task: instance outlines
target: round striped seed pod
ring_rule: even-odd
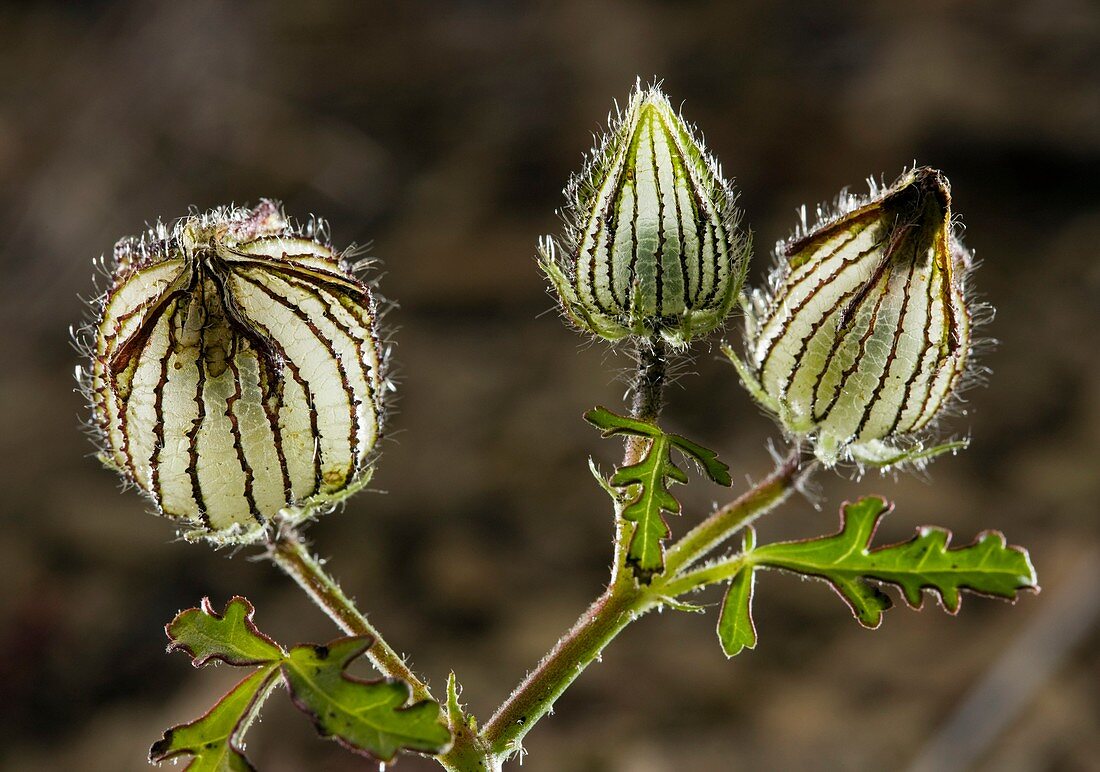
[[[873,183],[871,197],[842,196],[835,212],[819,211],[819,222],[777,246],[778,267],[771,277],[769,292],[755,292],[747,316],[747,351],[743,362],[728,352],[755,398],[777,417],[788,433],[810,439],[818,458],[830,466],[843,459],[883,467],[908,462],[921,463],[934,455],[966,445],[958,442],[926,447],[931,425],[950,403],[971,363],[973,304],[967,300],[966,282],[973,261],[954,231],[949,183],[939,170],[918,168],[904,174],[890,187],[879,191]]]
[[[734,192],[696,133],[673,108],[659,87],[644,88],[638,83],[625,110],[617,116],[581,171],[566,187],[565,231],[560,241],[547,236],[540,246],[540,262],[558,295],[565,313],[580,330],[614,341],[630,335],[648,338],[659,335],[675,347],[713,331],[725,321],[739,292],[747,264],[748,240],[738,231]]]
[[[372,294],[324,237],[325,225],[317,220],[299,229],[288,223],[277,204],[266,200],[254,209],[224,208],[180,220],[171,228],[159,225],[141,238],[122,239],[116,246],[112,285],[103,297],[90,347],[91,365],[83,378],[102,445],[101,459],[146,493],[160,513],[187,526],[189,537],[204,537],[219,543],[243,543],[261,538],[268,523],[279,513],[293,522],[351,494],[367,481],[380,428],[384,384]]]

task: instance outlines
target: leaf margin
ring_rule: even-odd
[[[192,665],[197,668],[201,668],[213,661],[220,661],[232,666],[257,666],[277,661],[286,656],[286,652],[271,638],[259,630],[253,620],[255,609],[252,603],[245,597],[235,594],[227,602],[221,614],[216,611],[208,596],[204,596],[200,602],[200,606],[186,609],[178,613],[164,628],[170,642],[165,650],[169,653],[181,650],[192,659]],[[212,620],[214,624],[229,623],[235,618],[243,625],[247,633],[275,651],[278,655],[267,658],[234,658],[224,653],[213,652],[205,654],[199,654],[192,645],[181,638],[177,627],[199,615],[204,615]],[[239,615],[236,609],[244,609]]]
[[[838,531],[822,536],[767,544],[753,551],[748,557],[758,567],[784,571],[826,582],[841,597],[859,623],[867,629],[877,629],[881,624],[884,613],[894,606],[894,600],[880,588],[887,585],[897,588],[906,605],[915,610],[923,609],[925,591],[929,591],[944,611],[953,616],[960,611],[964,592],[1015,603],[1022,591],[1040,592],[1036,573],[1027,548],[1009,543],[1001,530],[989,529],[981,530],[970,543],[959,546],[952,545],[953,534],[950,529],[936,526],[918,526],[913,537],[902,541],[871,548],[875,534],[883,518],[894,510],[894,502],[878,495],[867,495],[854,501],[846,500],[839,507],[840,521]],[[1028,570],[1009,595],[986,590],[959,583],[954,588],[952,605],[939,585],[921,583],[917,587],[917,593],[912,595],[903,583],[868,572],[856,575],[850,582],[855,590],[868,593],[878,606],[872,615],[865,616],[833,578],[822,572],[808,571],[768,562],[768,551],[788,545],[800,545],[843,537],[850,523],[849,510],[861,506],[871,506],[876,500],[880,506],[871,517],[862,544],[869,557],[884,551],[902,548],[935,534],[944,553],[960,552],[984,545],[990,539],[996,539],[1004,552],[1014,552]]]
[[[161,739],[154,743],[148,751],[148,761],[155,766],[188,754],[191,758],[183,769],[201,772],[209,769],[214,772],[248,770],[255,769],[238,743],[257,716],[262,706],[270,695],[278,681],[279,663],[273,662],[258,668],[247,675],[228,691],[208,710],[193,720],[172,726],[165,730]],[[241,711],[225,734],[216,740],[223,746],[228,758],[237,760],[235,764],[219,764],[213,767],[204,766],[203,752],[212,748],[200,747],[173,747],[173,741],[182,730],[197,730],[202,723],[217,720],[216,716],[242,688],[250,688],[252,693],[245,702]],[[204,745],[211,745],[208,739]]]
[[[325,644],[299,644],[291,648],[279,669],[291,700],[295,707],[308,717],[321,738],[333,740],[353,754],[387,765],[393,762],[399,752],[403,751],[433,755],[444,753],[450,746],[453,738],[445,720],[444,708],[437,702],[428,698],[409,703],[412,696],[411,686],[406,681],[382,676],[375,679],[361,678],[349,674],[346,667],[365,654],[374,642],[373,637],[368,635],[338,637]],[[326,651],[325,657],[317,657],[323,661],[333,652],[340,652],[344,657],[342,661],[336,663],[340,679],[354,685],[371,686],[386,685],[401,688],[406,694],[393,712],[404,713],[415,710],[425,710],[426,706],[435,705],[438,717],[436,724],[447,734],[447,740],[432,748],[415,747],[406,743],[396,744],[392,753],[387,757],[357,743],[324,725],[322,716],[300,695],[288,670],[291,666],[297,664],[293,654],[297,651],[310,650],[316,653],[322,649]]]

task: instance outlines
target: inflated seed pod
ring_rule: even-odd
[[[942,172],[929,168],[915,168],[882,191],[873,188],[870,198],[843,196],[835,212],[819,212],[820,221],[777,247],[777,265],[767,292],[755,292],[747,314],[746,356],[742,362],[729,352],[747,386],[761,404],[776,415],[788,433],[810,439],[817,456],[829,466],[842,459],[881,466],[923,460],[964,443],[924,446],[934,421],[951,402],[972,360],[971,319],[973,308],[965,290],[972,257],[959,241],[952,217],[950,187]]]
[[[92,365],[83,378],[102,445],[101,459],[146,493],[160,513],[189,527],[189,534],[224,543],[255,541],[277,512],[294,521],[350,494],[366,483],[380,428],[384,382],[371,293],[323,236],[324,224],[316,220],[301,229],[290,225],[275,202],[265,201],[254,209],[224,208],[179,220],[171,229],[160,225],[141,238],[122,239],[116,247],[112,283],[102,300],[89,347]]]
[[[548,236],[540,246],[541,265],[551,281],[567,315],[581,330],[613,341],[630,335],[647,338],[659,335],[678,347],[721,326],[729,313],[743,283],[749,243],[738,229],[733,189],[723,178],[719,166],[707,153],[698,134],[688,125],[657,86],[646,88],[639,85],[581,171],[567,186],[566,229],[560,241]]]

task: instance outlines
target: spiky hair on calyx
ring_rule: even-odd
[[[740,232],[735,192],[713,157],[704,148],[701,136],[673,107],[656,82],[646,88],[639,79],[626,106],[609,117],[609,128],[594,144],[580,172],[572,176],[565,189],[566,205],[560,212],[565,227],[560,238],[545,237],[540,244],[540,262],[560,300],[566,316],[581,330],[613,342],[628,336],[648,338],[658,335],[677,348],[721,326],[736,300],[747,267],[748,237]]]
[[[809,441],[819,459],[828,465],[849,461],[885,468],[905,464],[922,467],[930,457],[966,446],[966,440],[928,446],[942,417],[958,410],[961,393],[984,373],[975,366],[973,327],[988,318],[988,307],[975,301],[969,283],[974,260],[959,238],[959,222],[952,212],[950,185],[941,171],[914,166],[888,187],[872,182],[869,196],[855,196],[843,190],[834,205],[817,207],[818,222],[808,227],[804,213],[791,238],[776,245],[775,264],[766,286],[746,298],[745,360],[726,350],[750,392],[765,409],[777,417],[786,434]]]
[[[386,355],[377,332],[378,309],[371,287],[355,275],[363,266],[354,249],[339,251],[330,244],[327,223],[315,217],[299,224],[287,218],[278,202],[263,200],[254,208],[230,206],[192,213],[168,226],[159,221],[141,236],[121,239],[115,249],[109,289],[96,300],[96,321],[77,335],[90,364],[77,375],[91,404],[101,459],[144,492],[158,512],[191,528],[184,534],[218,544],[255,542],[278,519],[300,522],[328,509],[367,484],[376,458],[390,383],[386,376]]]

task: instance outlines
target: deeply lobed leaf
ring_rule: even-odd
[[[392,679],[369,681],[354,678],[345,672],[348,665],[368,649],[372,641],[368,635],[337,639],[324,646],[302,645],[292,648],[282,667],[283,674],[295,704],[311,718],[321,736],[331,737],[350,750],[385,763],[390,762],[399,750],[406,749],[430,753],[441,753],[449,745],[451,737],[437,703],[425,700],[406,706],[411,693],[408,684]]]
[[[172,727],[166,731],[162,739],[152,746],[149,753],[150,762],[157,763],[190,754],[191,759],[185,769],[189,772],[247,772],[254,769],[239,747],[239,740],[256,715],[276,681],[278,671],[275,662],[258,669],[241,681],[205,714],[194,721]]]
[[[1003,533],[985,530],[971,545],[950,549],[951,533],[943,528],[921,527],[910,541],[871,549],[870,544],[879,521],[893,508],[883,498],[867,497],[841,506],[841,529],[835,534],[808,540],[768,544],[752,551],[749,558],[754,565],[775,567],[821,578],[829,582],[848,604],[861,624],[874,629],[880,624],[882,615],[893,603],[871,580],[899,586],[907,603],[914,608],[921,607],[924,589],[935,591],[948,613],[957,613],[961,603],[961,591],[967,591],[1014,600],[1020,589],[1037,589],[1035,572],[1027,552],[1021,548],[1007,545]]]
[[[252,620],[254,609],[244,597],[233,597],[219,616],[205,598],[200,607],[181,612],[166,628],[172,650],[186,651],[197,668],[215,659],[237,666],[259,666],[205,714],[192,722],[173,727],[150,749],[150,761],[156,763],[186,755],[192,756],[187,769],[196,772],[240,772],[253,769],[239,748],[239,741],[281,674],[295,704],[310,716],[321,736],[332,738],[357,753],[388,764],[400,749],[439,754],[449,746],[451,736],[438,703],[425,700],[406,706],[412,690],[407,683],[393,679],[366,681],[350,677],[345,671],[350,662],[368,650],[374,641],[369,635],[338,639],[327,646],[297,645],[288,652],[258,630]]]
[[[605,438],[620,434],[654,438],[661,436],[666,436],[671,444],[698,463],[703,471],[713,482],[727,487],[732,484],[728,465],[718,459],[717,453],[678,434],[668,434],[652,423],[617,414],[602,406],[597,406],[584,414],[585,420],[601,429]]]
[[[671,534],[662,512],[679,514],[682,506],[667,488],[671,482],[687,483],[687,476],[670,459],[668,438],[664,435],[651,439],[645,454],[639,462],[618,469],[609,481],[613,487],[634,488],[634,492],[622,510],[622,518],[636,524],[628,547],[627,559],[642,579],[664,568],[663,541]]]
[[[727,486],[731,484],[728,466],[719,460],[716,453],[680,435],[668,434],[652,423],[616,414],[599,405],[585,414],[585,419],[602,430],[604,438],[619,434],[646,438],[648,442],[643,457],[635,463],[619,468],[608,481],[611,487],[628,490],[621,516],[635,525],[628,547],[627,560],[641,581],[645,581],[664,568],[663,542],[671,534],[663,513],[679,514],[682,506],[669,489],[670,483],[687,483],[688,477],[672,460],[670,450],[674,447],[697,462],[709,478],[719,484]]]
[[[208,598],[203,598],[200,608],[187,609],[176,616],[165,628],[170,641],[168,651],[183,650],[191,657],[195,666],[200,667],[212,660],[219,660],[238,666],[256,665],[280,661],[284,655],[283,650],[270,638],[259,631],[253,622],[254,608],[248,600],[235,595],[227,604],[221,616],[214,610]]]

